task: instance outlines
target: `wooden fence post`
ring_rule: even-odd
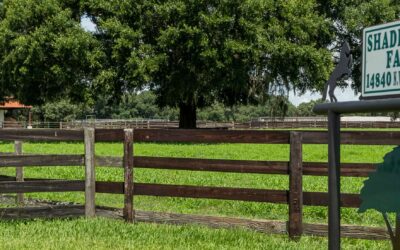
[[[84,128],[84,133],[85,155],[85,215],[88,219],[95,216],[95,132],[94,128]]]
[[[134,166],[133,143],[134,138],[133,135],[133,129],[124,129],[124,154],[123,158],[124,174],[124,205],[123,214],[125,221],[130,223],[134,222],[133,196],[134,194],[134,179],[133,170]]]
[[[289,237],[292,239],[299,239],[301,236],[303,231],[302,218],[303,194],[302,185],[302,132],[290,132],[290,150],[289,189]]]
[[[23,168],[24,167],[16,167],[16,181],[18,182],[22,182],[24,181]],[[15,155],[22,155],[22,142],[20,141],[15,141],[14,147],[15,151]],[[16,197],[16,202],[18,206],[23,206],[24,204],[24,194],[22,193],[18,193]]]

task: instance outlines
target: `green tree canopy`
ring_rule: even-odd
[[[83,30],[80,26],[80,18],[77,18],[71,9],[63,5],[63,1],[53,0],[5,0],[1,10],[0,25],[0,98],[9,95],[15,96],[25,103],[36,104],[59,98],[66,95],[74,99],[82,100],[90,85],[95,70],[101,67],[101,60],[103,52],[99,49],[99,44],[93,36]]]
[[[62,99],[60,100],[56,100],[51,102],[47,102],[41,106],[35,106],[32,111],[35,118],[39,118],[45,121],[52,122],[69,121],[77,119],[81,119],[85,117],[85,115],[88,111],[84,104],[78,105],[72,102],[68,99]]]
[[[360,86],[361,31],[364,27],[397,19],[400,13],[400,4],[398,0],[371,0],[363,1],[335,0],[331,1],[313,0],[228,0],[215,1],[148,0],[0,0],[0,98],[12,95],[27,103],[34,104],[67,97],[73,101],[102,99],[108,103],[122,101],[121,97],[139,90],[150,88],[155,92],[159,106],[179,107],[182,127],[194,127],[198,108],[210,106],[217,102],[227,106],[250,103],[267,103],[270,95],[283,96],[290,91],[301,93],[307,90],[321,91],[332,69],[332,56],[343,40],[348,40],[352,46],[355,59],[354,74],[355,89]],[[92,34],[84,31],[80,26],[80,18],[87,15],[97,24],[98,32]]]
[[[98,1],[88,1],[85,8],[96,23],[100,31],[98,35],[108,52],[108,65],[98,78],[98,83],[107,86],[112,86],[110,90],[119,92],[149,85],[156,92],[158,103],[162,106],[180,107],[181,127],[195,127],[197,108],[210,105],[217,100],[228,105],[253,101],[262,101],[264,97],[270,94],[282,94],[289,89],[295,89],[301,92],[307,89],[321,89],[331,70],[331,55],[326,48],[331,41],[330,22],[317,11],[317,3],[313,0],[300,1],[296,0],[274,1],[234,0],[212,1],[205,0],[191,1],[170,0],[160,1]]]
[[[321,98],[320,100],[313,100],[308,102],[304,102],[300,104],[299,105],[296,110],[296,114],[294,115],[304,117],[316,116],[317,114],[314,113],[313,110],[314,106],[319,103],[323,103],[322,102]]]

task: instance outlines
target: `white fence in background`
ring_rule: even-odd
[[[108,119],[106,120],[92,119],[94,120],[84,120],[65,122],[32,122],[30,126],[34,129],[42,128],[57,129],[81,129],[85,127],[91,127],[101,129],[119,129],[123,128],[144,129],[179,128],[179,121],[172,121],[153,119],[117,120]],[[285,129],[308,128],[327,128],[327,120],[323,117],[290,117],[283,120],[268,118],[264,117],[247,122],[221,122],[199,121],[196,123],[198,128],[240,129]],[[390,117],[379,117],[374,120],[373,117],[365,117],[365,119],[358,120],[350,117],[348,120],[345,116],[342,120],[342,128],[400,128],[400,121],[390,121]],[[23,122],[0,122],[0,128],[26,128],[30,125],[26,122],[22,121]]]

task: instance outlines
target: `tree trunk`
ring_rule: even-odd
[[[179,120],[180,118],[179,124],[179,128],[188,129],[195,129],[196,127],[197,116],[196,111],[196,105],[192,104],[182,103],[179,105],[180,111],[180,115]]]

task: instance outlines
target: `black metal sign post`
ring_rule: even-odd
[[[328,218],[328,226],[329,248],[333,250],[340,249],[340,126],[341,124],[340,113],[330,109],[324,110],[328,115],[328,193],[329,197]],[[328,95],[328,93],[332,104],[338,103],[334,92],[339,80],[350,77],[351,73],[352,61],[353,61],[349,44],[346,41],[342,46],[340,54],[340,60],[336,66],[325,87],[323,94],[323,100],[325,101]],[[319,105],[315,107],[318,109]]]
[[[341,119],[339,114],[332,111],[328,111],[328,179],[328,187],[329,203],[330,205],[328,209],[329,241],[329,249],[340,249],[340,123]]]
[[[391,99],[373,100],[335,103],[327,103],[319,104],[314,107],[314,112],[318,114],[328,114],[328,169],[328,191],[329,195],[328,214],[328,230],[329,250],[340,250],[340,143],[340,118],[341,114],[356,113],[386,112],[395,111],[400,111],[400,98],[395,98]]]
[[[400,98],[395,98],[400,96],[400,53],[400,43],[395,43],[398,39],[398,30],[400,27],[400,21],[365,28],[363,31],[362,76],[362,101],[344,102],[338,103],[334,93],[337,86],[337,82],[348,78],[352,75],[353,59],[351,53],[351,49],[348,43],[344,42],[340,51],[340,59],[326,84],[323,94],[323,101],[327,100],[328,94],[331,103],[318,104],[314,108],[315,114],[328,114],[328,190],[329,196],[328,217],[328,222],[329,250],[336,250],[340,249],[340,143],[340,115],[346,113],[366,113],[377,112],[400,111]],[[395,61],[393,56],[396,55]]]

